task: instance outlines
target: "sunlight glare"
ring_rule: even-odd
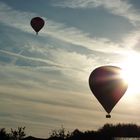
[[[134,55],[131,54],[122,64],[122,74],[121,74],[123,78],[125,81],[126,83],[127,81],[129,91],[130,93],[134,92],[132,93],[136,93],[140,92],[140,56],[136,54]]]

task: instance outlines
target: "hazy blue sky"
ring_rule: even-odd
[[[0,0],[0,127],[4,127],[8,129],[17,127],[18,126],[26,126],[27,134],[42,137],[47,137],[49,132],[53,129],[59,129],[63,125],[66,129],[71,131],[76,128],[83,130],[88,130],[97,129],[106,123],[117,123],[121,122],[125,123],[130,122],[140,124],[140,103],[139,101],[140,95],[136,93],[133,97],[127,92],[113,110],[111,119],[105,119],[106,112],[98,102],[89,89],[88,80],[90,74],[93,69],[99,66],[112,64],[113,65],[120,66],[127,56],[133,56],[136,52],[139,56],[140,46],[140,0]],[[47,22],[37,37],[30,25],[30,20],[36,16],[40,16]],[[137,59],[137,65],[140,60]],[[136,63],[134,59],[133,63]]]

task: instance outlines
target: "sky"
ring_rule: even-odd
[[[140,91],[133,88],[127,90],[125,94],[112,111],[112,119],[105,119],[106,112],[91,92],[89,87],[88,80],[90,73],[96,68],[103,65],[110,65],[126,67],[127,72],[133,67],[133,75],[131,72],[131,80],[138,88],[140,82],[133,78],[134,70],[140,70],[139,62],[140,58],[140,0],[38,0],[0,0],[0,127],[8,129],[20,126],[25,126],[27,135],[32,135],[38,137],[48,137],[51,130],[60,129],[62,125],[66,130],[71,131],[77,128],[82,131],[89,130],[96,130],[101,127],[106,123],[135,123],[140,125],[140,104],[139,100],[140,96]],[[31,18],[41,16],[45,20],[45,25],[37,36],[30,25]],[[138,73],[135,78],[139,79]]]

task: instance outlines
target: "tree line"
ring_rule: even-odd
[[[49,138],[45,139],[44,140],[111,140],[115,138],[116,137],[140,137],[140,126],[139,126],[135,124],[115,124],[117,125],[109,124],[105,124],[104,126],[100,128],[96,131],[93,130],[89,131],[88,130],[83,132],[78,129],[75,129],[75,130],[71,132],[67,131],[66,130],[64,127],[59,128],[61,129],[56,130],[52,130],[49,136]],[[8,133],[5,128],[1,128],[0,131],[0,140],[42,140],[44,139],[38,138],[36,138],[31,136],[27,137],[25,131],[25,127],[19,127],[16,129],[10,129],[12,130]]]

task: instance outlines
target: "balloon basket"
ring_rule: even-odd
[[[108,114],[107,113],[106,118],[111,118],[111,116],[112,115]]]

